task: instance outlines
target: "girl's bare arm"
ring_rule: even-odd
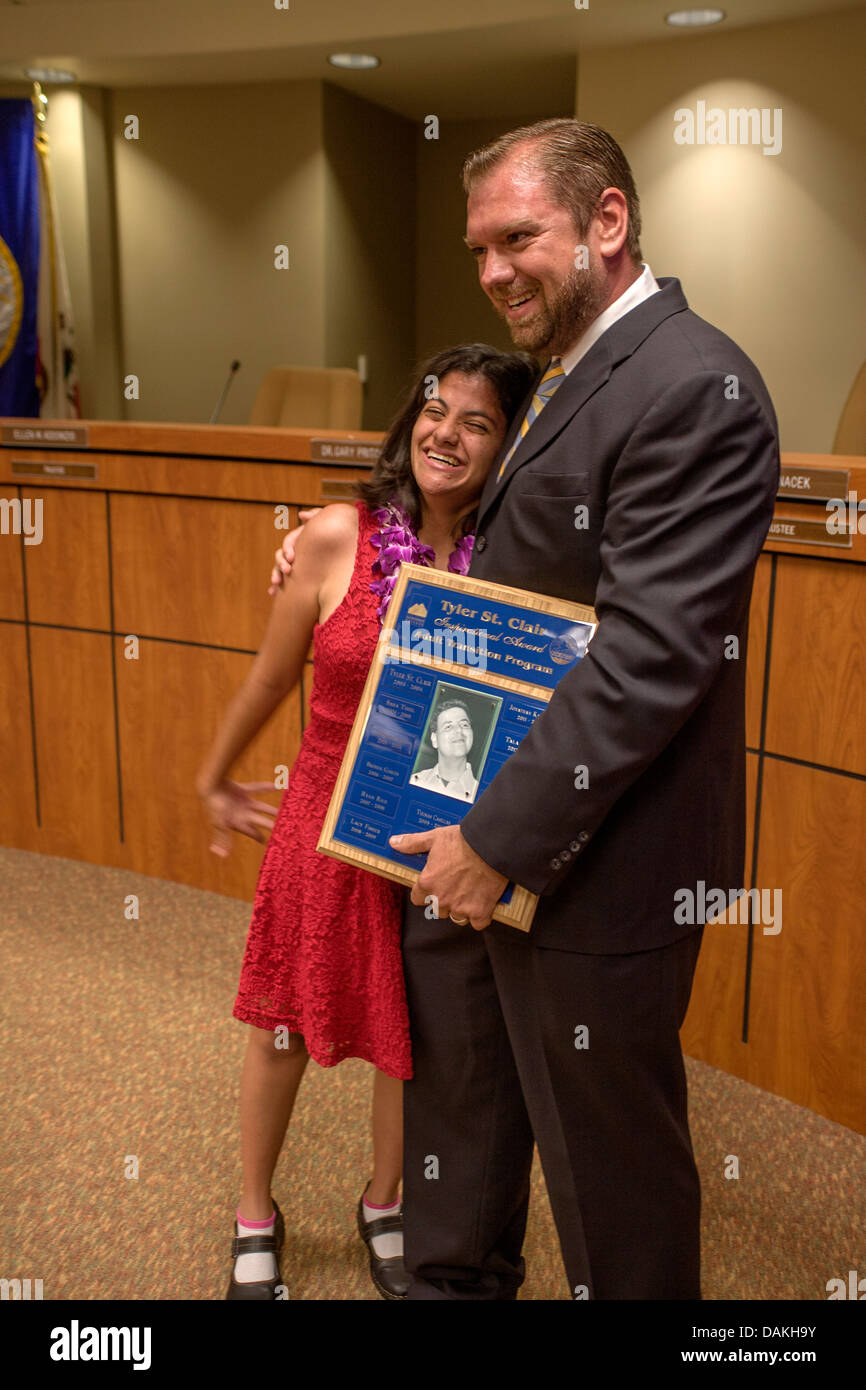
[[[223,781],[232,766],[300,678],[320,610],[321,592],[334,567],[345,561],[347,545],[352,543],[353,508],[335,505],[310,519],[298,540],[296,559],[291,575],[283,581],[274,599],[263,642],[241,687],[232,700],[196,780],[197,793],[205,798]]]

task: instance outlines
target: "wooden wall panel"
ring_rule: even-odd
[[[111,497],[112,556],[114,573],[116,630],[145,636],[257,650],[267,624],[271,601],[267,592],[273,553],[285,533],[274,531],[274,509],[266,504],[133,495]],[[296,513],[291,509],[291,525],[296,524]]]
[[[769,751],[866,775],[866,576],[862,567],[780,556],[777,571],[770,681],[771,697],[766,740]]]
[[[116,863],[118,840],[118,814],[110,637],[86,632],[34,627],[30,633],[41,818],[41,828],[28,848],[92,863]]]
[[[41,545],[24,548],[30,621],[36,623],[55,623],[67,626],[107,630],[110,626],[107,519],[105,497],[97,493],[88,494],[57,488],[35,489],[25,488],[22,495],[43,500],[43,539]]]
[[[746,742],[749,747],[756,748],[760,742],[764,678],[766,663],[766,651],[770,581],[773,562],[769,556],[763,555],[759,558],[756,568],[750,611],[746,679]]]
[[[746,849],[744,879],[746,885],[751,885],[753,864],[753,854],[756,801],[758,786],[759,758],[752,754],[746,754],[746,794],[747,798]]]
[[[28,848],[36,831],[36,802],[25,629],[23,625],[0,622],[0,843],[14,848]]]
[[[866,844],[866,782],[766,759],[760,852],[760,885],[782,889],[782,929],[776,936],[755,929],[750,1020],[750,1066],[746,1079],[861,1132],[866,1132],[866,1031],[863,1014],[866,997],[866,934],[863,910],[863,857]]]
[[[251,900],[264,846],[236,834],[228,860],[221,860],[209,851],[209,826],[194,786],[197,773],[229,703],[253,662],[251,656],[170,643],[141,641],[138,660],[124,659],[122,639],[116,638],[116,651],[125,833],[124,863],[141,872]],[[298,689],[288,697],[231,772],[232,780],[243,782],[273,780],[275,766],[292,764],[300,741],[300,695]],[[262,793],[259,798],[277,807],[281,793]]]
[[[21,536],[12,531],[12,514],[9,513],[9,529],[5,532],[0,531],[0,618],[15,619],[23,619],[25,614],[22,568],[22,551],[34,547],[23,547]],[[0,498],[12,501],[19,498],[18,489],[11,487],[0,487]]]
[[[748,940],[748,925],[739,923],[739,907],[731,914],[732,922],[722,916],[705,927],[689,1008],[681,1033],[682,1047],[687,1054],[741,1076],[746,1068],[742,1035]],[[747,816],[745,885],[751,886],[751,874],[755,803],[759,760],[756,754],[747,754]]]

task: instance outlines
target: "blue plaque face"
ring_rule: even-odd
[[[520,591],[407,565],[397,582],[318,849],[409,884],[422,868],[424,856],[405,856],[388,846],[389,837],[403,831],[416,832],[459,823],[541,714],[557,681],[581,660],[595,628],[593,611],[527,594],[528,606],[520,605]],[[510,910],[519,895],[535,904],[526,890],[508,886],[496,915],[519,926],[527,911]]]
[[[392,604],[385,619],[392,643],[405,655],[454,663],[552,690],[562,676],[582,658],[595,627],[594,621],[581,620],[465,593],[425,581],[409,578],[399,605]]]

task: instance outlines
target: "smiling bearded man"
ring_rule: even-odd
[[[510,133],[466,160],[467,244],[478,263],[480,283],[518,345],[544,354],[543,371],[505,441],[480,501],[471,575],[595,606],[600,624],[582,660],[562,678],[549,703],[460,824],[391,840],[405,854],[428,854],[407,911],[403,943],[415,1076],[405,1084],[404,1226],[411,1299],[514,1299],[524,1276],[523,1247],[534,1140],[538,1147],[572,1298],[700,1299],[700,1186],[688,1128],[686,1079],[678,1035],[686,1010],[703,928],[676,920],[677,893],[698,881],[742,885],[745,831],[745,660],[726,660],[733,635],[744,657],[753,574],[773,513],[780,469],[775,414],[760,374],[734,342],[692,313],[677,279],[656,280],[641,258],[639,201],[625,156],[607,131],[578,121],[552,120]],[[541,896],[532,929],[526,934],[490,919],[509,878]]]

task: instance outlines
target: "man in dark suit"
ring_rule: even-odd
[[[408,911],[404,944],[416,1075],[405,1087],[405,1237],[412,1298],[513,1298],[520,1283],[533,1137],[538,1146],[572,1296],[608,1299],[698,1299],[700,1188],[688,1130],[685,1075],[678,1034],[688,1003],[702,927],[675,921],[676,891],[704,882],[727,889],[742,885],[745,831],[744,679],[748,612],[754,568],[772,517],[779,465],[775,412],[757,369],[731,340],[691,312],[677,279],[655,280],[641,257],[639,204],[626,158],[606,131],[565,119],[512,132],[466,161],[467,243],[478,261],[481,285],[509,324],[516,346],[536,352],[546,363],[523,418],[517,419],[480,502],[471,575],[595,605],[600,624],[583,660],[560,682],[547,708],[460,825],[400,839],[403,850],[428,854]],[[491,921],[492,910],[509,878],[542,895],[530,934]],[[424,915],[433,894],[440,917]]]

